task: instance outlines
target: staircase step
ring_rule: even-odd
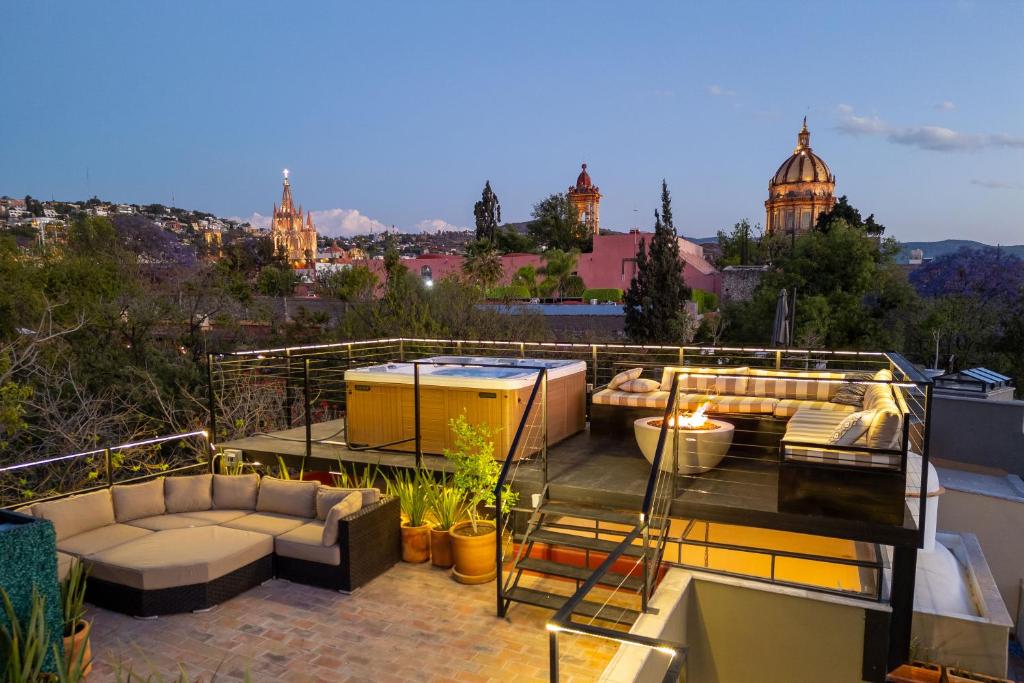
[[[588,580],[594,573],[593,569],[546,560],[527,557],[520,560],[517,566],[520,569],[582,581]],[[607,571],[598,582],[607,586],[619,586],[631,591],[640,591],[644,585],[642,578]]]
[[[544,528],[540,528],[533,531],[526,540],[555,545],[560,545],[579,548],[587,550],[609,553],[616,549],[620,544],[619,542],[571,534],[561,533]],[[624,551],[623,555],[637,557],[643,555],[644,550],[642,546],[629,546]]]
[[[556,501],[547,501],[540,508],[541,513],[572,517],[636,526],[640,520],[640,511],[628,511]]]
[[[577,606],[573,613],[589,617],[626,625],[632,625],[640,615],[639,611],[631,609],[588,601],[582,601]],[[562,607],[570,597],[522,587],[516,587],[505,593],[505,597],[513,601],[545,608],[556,611]]]

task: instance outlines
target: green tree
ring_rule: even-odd
[[[256,288],[261,295],[275,297],[290,296],[298,282],[298,278],[293,270],[289,268],[281,268],[274,266],[268,266],[261,269],[257,279]]]
[[[501,218],[500,204],[497,195],[493,192],[488,179],[485,183],[481,198],[474,206],[474,214],[477,240],[485,240],[494,244],[496,235]]]
[[[592,244],[592,238],[564,193],[550,195],[536,204],[532,212],[533,219],[528,228],[530,234],[540,246],[550,249],[590,251]]]
[[[528,265],[518,269],[512,278],[511,284],[514,286],[522,286],[527,289],[531,297],[535,297],[539,296],[539,292],[537,278],[537,272],[534,266]]]
[[[497,250],[502,254],[517,253],[534,253],[537,249],[537,245],[533,238],[528,234],[521,233],[510,226],[498,230],[494,243]]]
[[[487,240],[479,240],[469,244],[462,265],[462,271],[467,281],[479,287],[485,291],[500,281],[503,275],[503,268],[500,254],[493,247],[491,242]]]
[[[539,273],[545,277],[539,285],[539,291],[546,296],[556,296],[560,299],[570,294],[568,290],[575,272],[580,251],[574,249],[569,251],[565,251],[558,249],[551,249],[543,253],[542,257],[545,263]]]
[[[378,284],[378,277],[365,266],[356,265],[338,270],[330,271],[320,276],[317,282],[317,289],[319,294],[324,297],[339,299],[343,301],[364,301],[369,299],[373,294]]]
[[[655,226],[649,249],[642,239],[637,256],[635,274],[624,297],[625,331],[630,339],[640,343],[689,341],[692,331],[685,304],[690,297],[690,291],[683,281],[683,265],[679,255],[679,242],[673,220],[670,194],[663,179],[661,212],[655,211]]]
[[[762,250],[763,232],[760,225],[752,227],[748,219],[744,219],[734,225],[730,232],[719,230],[717,234],[720,255],[716,260],[716,264],[720,269],[732,265],[759,265],[766,262]]]
[[[875,222],[874,214],[870,214],[867,219],[862,219],[860,212],[848,202],[847,196],[843,195],[836,202],[830,210],[819,215],[814,228],[820,231],[827,231],[834,222],[843,221],[849,226],[862,230],[867,234],[879,237],[885,232],[885,226]]]

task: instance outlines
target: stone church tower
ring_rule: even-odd
[[[285,168],[284,173],[282,201],[279,209],[275,203],[272,216],[271,231],[275,252],[286,251],[289,263],[294,267],[308,267],[315,260],[317,252],[317,234],[309,213],[305,214],[304,221],[302,208],[295,209],[288,177],[289,172]]]
[[[567,194],[570,205],[575,209],[580,222],[586,226],[588,232],[596,237],[599,233],[599,205],[602,196],[598,187],[594,186],[587,171],[587,164],[583,163],[582,168],[575,185],[569,187]]]
[[[766,205],[766,233],[804,234],[814,227],[819,214],[830,210],[835,203],[835,179],[826,163],[811,150],[810,137],[805,116],[794,153],[779,167],[769,183],[769,196]]]

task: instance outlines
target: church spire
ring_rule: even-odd
[[[283,189],[281,207],[282,213],[294,213],[294,208],[291,189],[289,181],[289,170],[284,168],[283,173],[284,178],[283,183]]]
[[[804,115],[802,128],[798,135],[798,143],[795,151],[798,152],[805,149],[810,149],[810,135],[807,123],[807,117]]]

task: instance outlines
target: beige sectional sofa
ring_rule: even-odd
[[[56,532],[59,570],[65,573],[74,561],[85,561],[90,568],[88,599],[95,604],[140,616],[204,609],[275,576],[341,590],[353,590],[394,565],[400,554],[400,521],[397,500],[382,499],[377,489],[340,489],[309,481],[288,481],[255,475],[200,475],[159,478],[35,504],[23,510],[52,523]]]

